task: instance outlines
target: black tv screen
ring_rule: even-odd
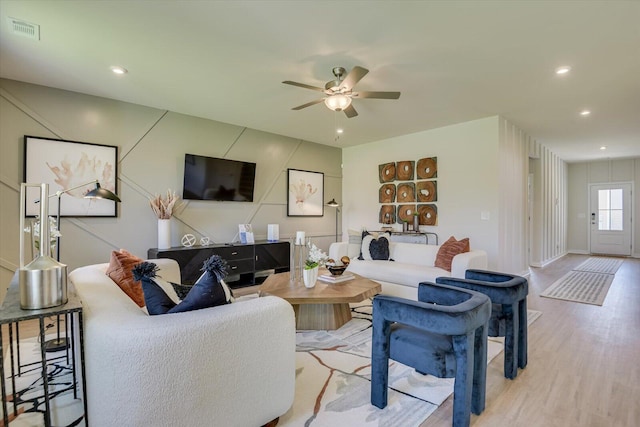
[[[253,202],[256,163],[247,162],[189,154],[185,154],[183,198],[193,200],[237,201],[244,202]]]

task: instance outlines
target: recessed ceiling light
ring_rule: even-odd
[[[336,129],[336,131],[339,135],[340,134],[344,133],[344,130],[341,128],[337,128],[339,129]]]
[[[591,114],[591,111],[587,110],[584,110],[580,112],[580,115],[583,116],[587,116]]]
[[[563,75],[568,74],[571,69],[571,67],[569,66],[561,66],[556,69],[556,74],[561,75]]]
[[[600,149],[601,150],[603,151],[607,149],[607,147],[605,146],[601,146]]]
[[[118,66],[112,66],[111,69],[113,73],[120,75],[126,74],[128,72],[125,68]]]

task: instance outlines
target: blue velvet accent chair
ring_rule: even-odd
[[[504,374],[506,378],[513,379],[517,376],[517,368],[525,368],[527,364],[527,306],[526,299],[528,292],[528,282],[524,277],[502,273],[480,270],[466,270],[465,279],[445,277],[436,278],[436,283],[445,285],[454,286],[483,293],[491,298],[492,306],[492,313],[489,325],[489,337],[505,337]]]
[[[491,311],[491,302],[487,296],[476,292],[425,282],[418,285],[418,301],[383,295],[376,296],[373,301],[372,372],[371,377],[371,403],[380,409],[387,406],[389,358],[412,367],[421,374],[430,374],[440,378],[454,378],[453,427],[470,425],[470,413],[480,414],[485,408],[488,323]]]

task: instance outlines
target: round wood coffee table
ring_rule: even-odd
[[[381,284],[354,274],[354,279],[338,283],[326,283],[318,279],[314,288],[306,288],[302,282],[291,283],[289,272],[270,275],[260,287],[259,296],[271,295],[277,296],[286,300],[293,306],[296,319],[296,329],[301,330],[334,330],[340,328],[352,318],[349,303],[356,303],[372,297],[381,292]],[[325,270],[321,270],[320,274],[329,273]]]

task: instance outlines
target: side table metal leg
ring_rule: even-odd
[[[68,314],[70,321],[70,332],[71,330],[70,336],[68,328],[66,334],[67,337],[71,336],[71,346],[72,372],[74,388],[74,399],[77,399],[77,393],[78,387],[76,371],[75,345],[75,337],[74,322],[74,318],[73,313]],[[65,316],[65,321],[67,319]],[[67,352],[69,351],[67,348]]]
[[[18,413],[17,408],[16,381],[15,383],[15,367],[13,339],[13,323],[8,323],[9,335],[10,356],[11,370],[12,397],[14,414],[17,418]],[[16,321],[15,325],[17,331],[18,325]],[[19,356],[18,361],[19,363]]]
[[[45,423],[45,427],[51,427],[49,394],[48,385],[47,361],[46,358],[45,328],[43,317],[39,317],[40,335],[40,344],[41,356],[42,372],[43,388],[44,394],[45,410],[44,419]]]
[[[2,394],[3,423],[4,427],[9,425],[8,411],[7,409],[6,398],[5,376],[4,367],[4,351],[2,343],[3,342],[2,331],[2,325],[0,325],[0,390]]]
[[[83,398],[84,411],[85,423],[86,427],[90,426],[89,425],[88,418],[88,404],[87,400],[86,377],[85,365],[84,344],[83,319],[83,315],[82,311],[78,311],[79,332],[80,346],[80,354],[81,374],[82,378]]]

